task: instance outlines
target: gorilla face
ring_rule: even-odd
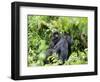
[[[60,36],[59,32],[54,32],[52,38],[53,43],[55,44],[60,40]]]
[[[60,33],[58,32],[54,32],[52,35],[50,44],[50,48],[53,48],[60,39],[61,37],[60,38]]]

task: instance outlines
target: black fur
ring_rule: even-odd
[[[51,43],[49,49],[48,49],[46,54],[47,56],[48,58],[48,56],[54,54],[52,53],[57,53],[59,58],[59,59],[63,61],[63,63],[67,60],[68,60],[69,57],[71,52],[71,48],[72,40],[71,36],[67,33],[65,32],[62,36],[61,38],[61,35],[57,32],[55,32],[52,37]],[[55,36],[56,35],[58,36]]]

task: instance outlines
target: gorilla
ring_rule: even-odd
[[[54,47],[55,52],[58,54],[59,60],[60,58],[63,62],[63,63],[67,60],[68,60],[69,57],[71,52],[71,48],[72,40],[71,36],[69,36],[69,34],[65,32],[64,34],[59,41]]]
[[[62,59],[63,64],[64,63],[66,59],[67,61],[70,55],[71,51],[71,49],[72,39],[70,35],[68,33],[64,32],[62,36],[61,35],[59,32],[54,32],[52,36],[51,42],[49,48],[46,53],[46,57],[47,57],[53,54],[53,53],[57,53],[58,55],[58,57],[61,61]]]

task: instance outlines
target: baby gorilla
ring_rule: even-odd
[[[70,55],[71,49],[72,39],[70,35],[69,37],[69,34],[65,32],[64,34],[59,41],[54,47],[54,51],[58,54],[59,58],[60,59],[64,62],[63,63],[67,60],[68,60],[68,59]]]

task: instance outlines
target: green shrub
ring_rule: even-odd
[[[64,65],[70,65],[83,64],[87,64],[88,62],[88,50],[87,41],[88,43],[87,38],[87,33],[88,35],[87,30],[88,18],[86,17],[69,17],[71,16],[67,17],[63,16],[64,17],[56,16],[34,16],[30,15],[29,17],[28,15],[28,35],[27,33],[28,39],[28,66],[45,66],[58,65],[62,64],[62,63],[61,59],[60,61],[56,53],[50,54],[52,55],[47,58],[47,59],[49,63],[47,64],[44,63],[45,59],[46,61],[46,56],[45,52],[46,52],[49,46],[51,39],[51,35],[54,31],[58,31],[60,33],[66,32],[70,33],[70,34],[73,39],[73,43],[71,47],[71,53],[69,59],[66,61],[65,61]]]

